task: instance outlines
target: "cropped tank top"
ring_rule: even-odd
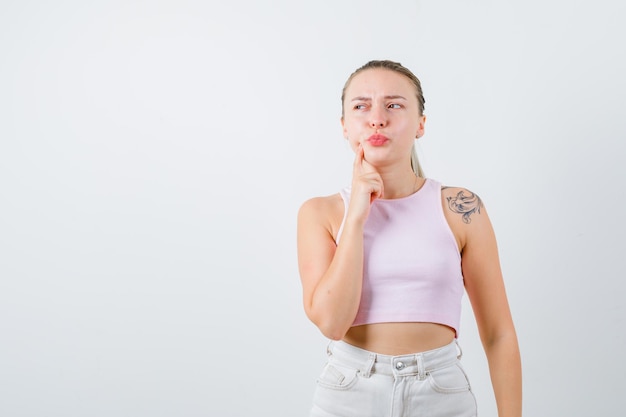
[[[454,329],[458,339],[464,286],[461,265],[461,258],[456,240],[445,218],[442,206],[441,183],[427,178],[424,185],[414,194],[398,199],[377,199],[373,201],[364,228],[364,260],[362,293],[358,312],[352,325],[392,322],[431,322],[445,325]],[[340,191],[346,212],[350,197],[350,186]],[[345,215],[337,237],[338,245],[345,220]]]

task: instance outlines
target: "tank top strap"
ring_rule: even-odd
[[[335,240],[335,243],[338,244],[343,230],[346,219],[348,207],[350,199],[351,187],[344,187],[344,188],[339,191],[339,192],[344,204],[344,213],[342,221]]]

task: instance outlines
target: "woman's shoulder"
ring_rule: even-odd
[[[469,198],[480,200],[480,197],[474,192],[466,187],[458,186],[446,185],[442,183],[441,185],[442,195],[447,197]]]
[[[313,197],[304,201],[301,206],[298,213],[298,219],[300,224],[316,225],[324,227],[333,237],[336,237],[342,221],[344,213],[344,202],[340,192],[330,195]]]
[[[442,185],[442,198],[445,206],[452,212],[456,214],[460,214],[463,222],[467,224],[471,223],[474,214],[479,215],[484,209],[484,205],[480,197],[474,192],[465,187]]]
[[[335,193],[330,195],[312,197],[306,200],[301,204],[300,209],[300,213],[323,214],[331,212],[336,211],[339,206],[343,207],[343,199],[340,193]]]
[[[442,203],[444,210],[444,214],[452,231],[456,238],[459,245],[459,249],[463,250],[471,237],[477,234],[481,234],[490,227],[488,217],[481,198],[474,192],[465,187],[459,186],[450,186],[441,184],[441,193]]]

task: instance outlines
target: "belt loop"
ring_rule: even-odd
[[[332,349],[334,345],[334,341],[332,339],[327,345],[326,351],[327,355],[328,356],[332,356]]]
[[[416,357],[418,372],[418,376],[421,381],[425,378],[426,371],[425,373],[424,359],[422,354],[417,354]]]
[[[458,351],[457,359],[460,360],[462,358],[463,354],[462,349],[457,339],[455,337],[455,341]]]
[[[366,363],[364,365],[362,372],[363,377],[368,378],[371,376],[372,371],[374,364],[376,360],[376,354],[374,353],[370,353]]]

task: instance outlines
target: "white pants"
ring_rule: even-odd
[[[461,352],[456,340],[441,348],[419,353],[396,356],[382,355],[361,349],[341,341],[330,343],[328,347],[328,361],[318,379],[310,417],[475,417],[477,412],[476,402],[467,377],[460,363]]]

